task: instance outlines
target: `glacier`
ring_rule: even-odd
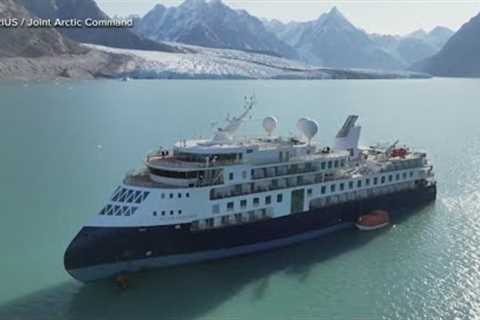
[[[364,69],[345,69],[321,68],[297,61],[260,53],[228,49],[209,48],[177,43],[167,43],[177,48],[179,52],[165,52],[114,48],[97,45],[83,44],[97,50],[129,57],[128,63],[114,76],[119,78],[126,77],[137,79],[366,79],[431,78],[429,74],[407,71],[383,71]]]

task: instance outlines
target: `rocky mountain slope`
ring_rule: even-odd
[[[424,60],[414,65],[412,69],[428,72],[437,76],[466,77],[480,77],[480,13],[460,28],[448,41],[444,46],[441,51],[432,57]]]
[[[58,31],[75,41],[102,45],[121,48],[126,48],[146,50],[171,51],[173,50],[170,46],[144,38],[133,32],[128,28],[61,28]],[[87,18],[98,19],[106,19],[108,17],[98,6],[94,0],[19,0],[32,14],[40,17],[53,19],[57,18],[64,19],[74,18],[83,19]]]

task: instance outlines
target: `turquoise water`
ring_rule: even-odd
[[[348,81],[113,81],[46,83],[0,83],[0,213],[0,319],[321,319],[480,319],[480,131],[480,80],[432,79],[428,80]],[[394,227],[371,234],[348,230],[299,245],[262,254],[176,268],[153,271],[133,276],[129,290],[122,291],[110,282],[84,286],[70,278],[63,269],[63,253],[68,243],[86,220],[98,210],[127,170],[141,165],[144,153],[160,145],[168,146],[178,139],[210,134],[212,123],[240,111],[244,95],[256,93],[258,102],[254,117],[243,132],[258,134],[262,117],[272,114],[278,116],[280,133],[295,132],[295,120],[305,115],[317,119],[320,125],[318,140],[329,144],[348,113],[359,114],[363,129],[362,144],[399,139],[404,143],[427,150],[435,166],[439,191],[436,203],[396,218]]]

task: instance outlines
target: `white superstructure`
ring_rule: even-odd
[[[366,148],[359,148],[360,126],[355,124],[359,116],[350,116],[336,136],[333,149],[320,146],[312,140],[318,130],[316,121],[306,118],[299,120],[297,127],[301,130],[302,138],[292,137],[284,138],[275,136],[274,131],[279,122],[273,117],[268,117],[262,122],[266,131],[265,135],[253,138],[241,138],[236,136],[236,132],[247,119],[254,105],[254,99],[247,99],[245,110],[240,116],[228,119],[225,126],[216,130],[211,139],[178,141],[170,150],[162,149],[148,155],[145,160],[146,169],[128,174],[121,185],[117,188],[104,208],[90,222],[89,226],[142,227],[165,225],[174,225],[179,228],[186,224],[193,230],[203,230],[253,222],[263,219],[272,219],[294,213],[305,212],[327,205],[415,188],[418,183],[433,183],[433,172],[425,153],[411,151],[407,148],[373,146]]]

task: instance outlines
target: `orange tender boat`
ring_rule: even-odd
[[[382,210],[375,210],[367,214],[361,216],[357,219],[356,226],[359,230],[365,231],[369,231],[379,229],[387,226],[390,222],[389,212]]]

